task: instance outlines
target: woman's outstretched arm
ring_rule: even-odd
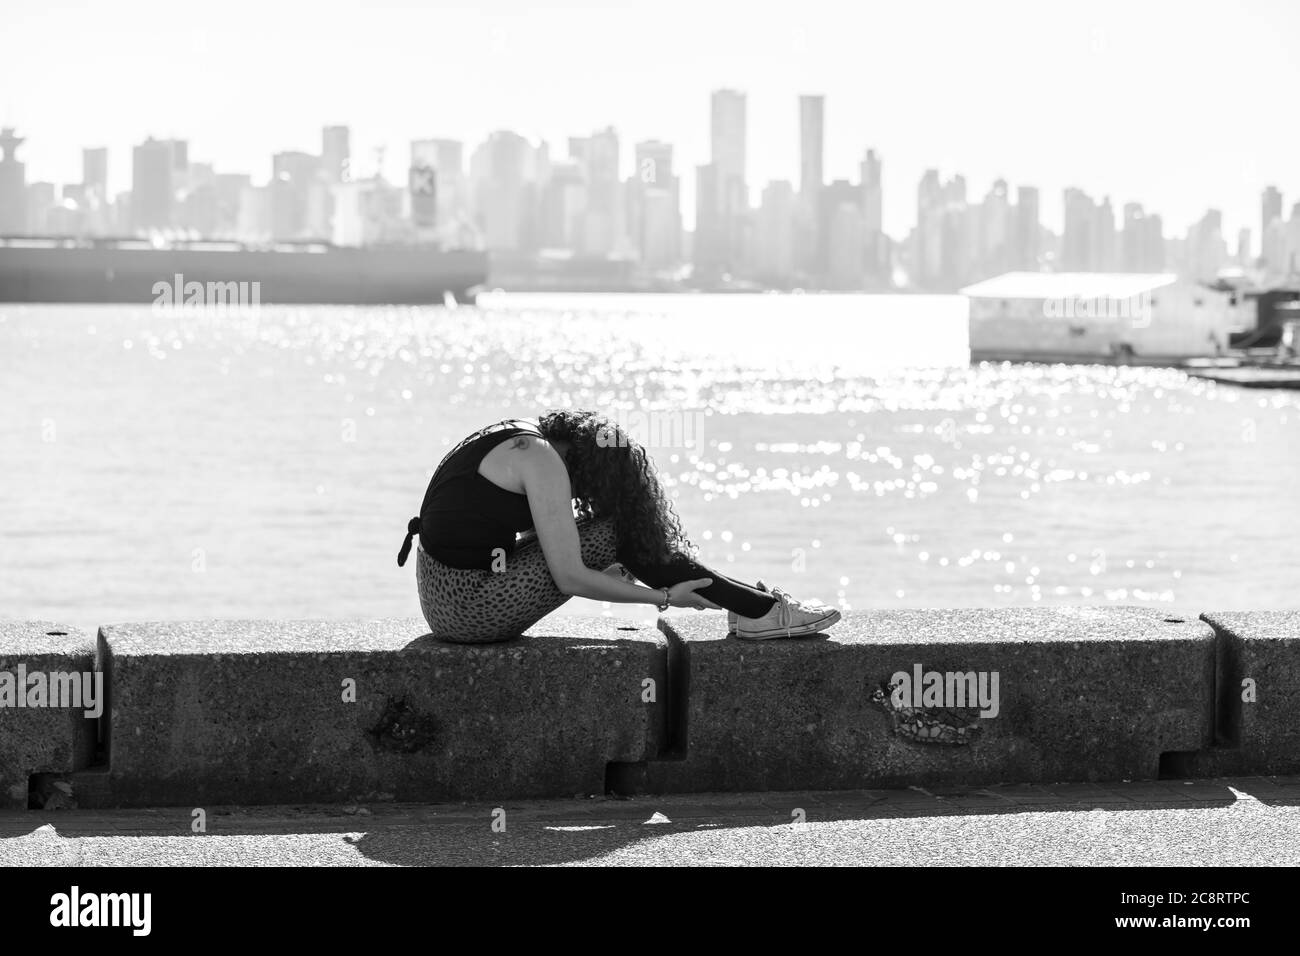
[[[539,438],[531,438],[511,455],[510,467],[516,470],[527,497],[541,548],[551,575],[559,589],[565,594],[610,602],[662,605],[667,591],[668,603],[675,607],[714,608],[718,606],[696,593],[696,589],[713,583],[709,578],[681,582],[666,589],[649,588],[616,579],[599,570],[586,567],[582,561],[579,532],[574,518],[570,480],[562,458],[550,444]]]

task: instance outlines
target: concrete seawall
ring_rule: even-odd
[[[607,618],[571,619],[498,645],[463,645],[437,641],[418,620],[332,622],[220,621],[105,625],[95,637],[52,622],[0,622],[0,807],[88,807],[325,802],[490,800],[605,793],[857,788],[1124,780],[1300,771],[1300,612],[1207,613],[1194,620],[1146,608],[1063,607],[852,612],[832,631],[812,638],[749,643],[726,637],[721,613],[674,614],[653,627]],[[72,673],[102,684],[102,713],[68,697]]]

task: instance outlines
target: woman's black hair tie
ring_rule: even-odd
[[[418,516],[412,518],[408,523],[408,529],[401,548],[398,554],[397,561],[399,567],[404,565],[409,555],[412,545],[412,538],[420,533],[420,519]]]

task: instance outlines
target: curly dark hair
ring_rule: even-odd
[[[613,519],[618,546],[646,563],[665,564],[675,556],[688,554],[693,548],[658,478],[652,462],[644,447],[632,438],[611,419],[590,410],[550,410],[538,419],[541,433],[547,439],[570,443],[565,459],[579,516]]]

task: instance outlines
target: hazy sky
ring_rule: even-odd
[[[798,93],[826,94],[827,178],[853,177],[868,146],[885,157],[885,229],[900,237],[914,223],[916,182],[926,167],[965,173],[974,199],[997,177],[1041,187],[1044,222],[1059,226],[1062,186],[1076,185],[1115,204],[1140,200],[1179,234],[1210,205],[1223,209],[1230,241],[1243,224],[1258,232],[1259,190],[1271,182],[1283,189],[1287,208],[1300,197],[1300,54],[1300,4],[1293,0],[1238,0],[1220,3],[1154,0],[928,2],[655,0],[403,2],[243,2],[4,0],[0,7],[0,121],[27,135],[28,180],[80,181],[80,146],[108,145],[113,185],[129,187],[130,146],[150,135],[188,138],[191,158],[266,179],[275,149],[319,149],[321,125],[344,122],[353,129],[354,163],[363,175],[374,168],[374,147],[387,143],[386,173],[401,178],[412,138],[439,136],[475,143],[493,129],[507,128],[551,142],[552,155],[564,155],[567,136],[613,124],[622,137],[627,172],[634,142],[653,137],[674,143],[681,172],[708,160],[708,93],[726,85],[749,95],[749,179],[755,196],[769,178],[798,179]]]

